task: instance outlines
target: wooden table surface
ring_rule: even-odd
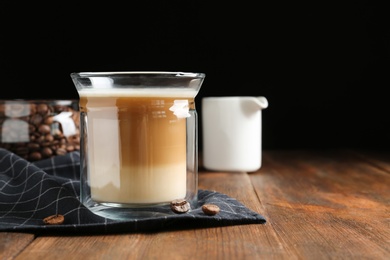
[[[390,152],[339,150],[311,151],[280,151],[263,151],[263,167],[255,173],[235,172],[212,172],[199,168],[199,188],[219,191],[237,199],[249,208],[263,215],[267,220],[267,224],[238,225],[234,226],[158,232],[154,233],[133,233],[113,235],[56,236],[40,236],[24,233],[0,232],[0,259],[166,259],[340,259],[390,259]]]

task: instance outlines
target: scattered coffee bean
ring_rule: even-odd
[[[217,205],[211,204],[204,204],[202,207],[202,211],[207,215],[215,215],[219,213],[220,209]]]
[[[190,203],[183,199],[178,199],[171,202],[171,209],[176,213],[184,213],[190,210]]]
[[[59,214],[54,215],[50,216],[49,216],[43,219],[43,220],[45,224],[54,225],[62,224],[64,221],[64,216]]]

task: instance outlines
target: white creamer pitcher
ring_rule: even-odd
[[[217,171],[240,171],[251,172],[256,171],[261,168],[262,136],[262,109],[268,108],[268,102],[266,98],[262,96],[257,97],[245,96],[231,96],[227,97],[206,97],[202,98],[202,123],[203,145],[203,166],[207,169]]]

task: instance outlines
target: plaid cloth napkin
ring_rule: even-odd
[[[78,199],[80,187],[79,177],[80,173],[80,155],[78,151],[32,163],[25,160],[10,151],[0,148],[0,231],[11,231],[41,233],[92,233],[96,234],[109,233],[138,232],[174,229],[181,229],[248,224],[262,224],[266,222],[263,216],[249,209],[235,199],[215,191],[199,190],[198,197],[199,207],[183,214],[175,214],[159,217],[121,221],[104,218],[93,213],[82,204]],[[206,203],[217,204],[221,209],[218,214],[211,216],[204,214],[200,207]],[[43,219],[54,214],[60,214],[64,216],[63,224],[51,225],[45,224]]]

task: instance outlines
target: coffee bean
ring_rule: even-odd
[[[28,143],[26,149],[34,150],[38,150],[40,147],[40,145],[36,143]]]
[[[44,119],[44,124],[48,125],[52,125],[54,122],[53,116],[49,116]]]
[[[37,152],[33,152],[29,155],[28,159],[31,161],[35,161],[43,159],[42,158],[42,157],[41,153]]]
[[[47,158],[52,156],[53,155],[53,151],[48,147],[46,147],[42,149],[41,153],[43,156],[43,157]]]
[[[53,135],[49,134],[48,133],[45,137],[45,141],[49,142],[50,145],[54,140],[55,140]]]
[[[215,215],[219,213],[220,212],[220,208],[217,205],[213,204],[204,204],[202,207],[202,211],[207,215]]]
[[[37,111],[39,114],[46,115],[48,113],[49,109],[48,105],[43,103],[39,104],[37,106]]]
[[[75,146],[71,145],[67,145],[66,147],[66,151],[69,152],[71,152],[75,150]]]
[[[184,213],[189,211],[190,209],[190,203],[183,199],[178,199],[173,201],[172,201],[170,206],[171,206],[172,211],[176,213]]]
[[[49,125],[41,124],[38,128],[39,133],[43,134],[47,134],[50,133],[51,129]]]
[[[54,225],[62,224],[64,221],[64,216],[59,214],[55,214],[57,215],[52,215],[45,218],[43,220],[45,224]]]
[[[38,114],[35,114],[31,115],[31,116],[30,120],[29,120],[31,124],[35,125],[33,126],[38,126],[42,123],[43,119],[42,115]]]
[[[56,151],[56,154],[59,155],[65,155],[67,153],[66,149],[60,148],[59,147]]]

